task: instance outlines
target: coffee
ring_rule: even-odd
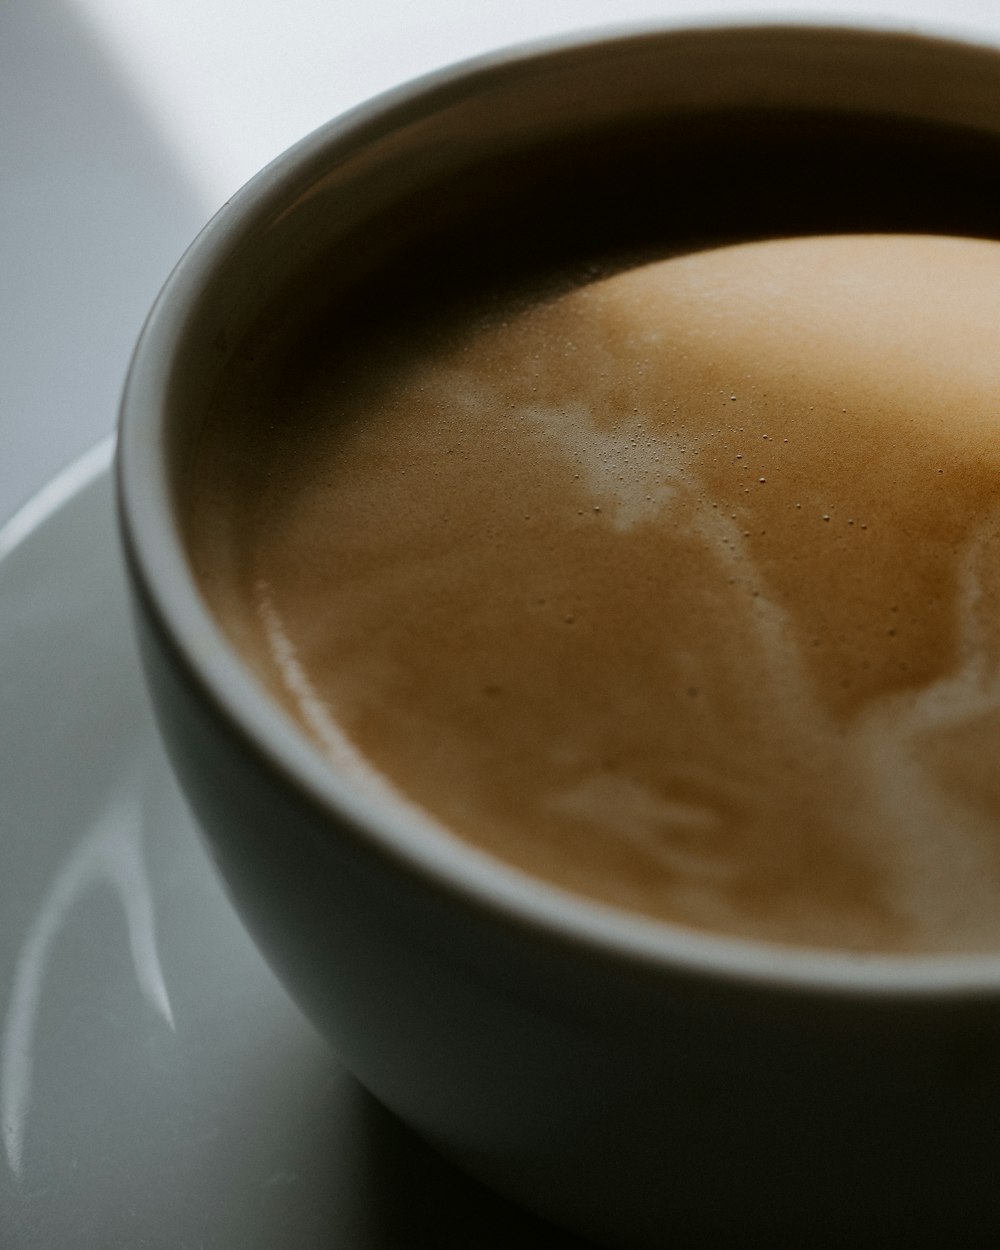
[[[236,644],[305,731],[368,784],[385,784],[448,830],[532,874],[607,903],[705,930],[821,947],[929,952],[1000,947],[1000,249],[979,220],[984,162],[971,139],[887,123],[767,118],[704,126],[697,144],[677,142],[672,173],[695,177],[694,154],[715,154],[700,188],[685,185],[664,217],[666,175],[645,186],[641,145],[607,140],[605,164],[577,152],[550,188],[544,158],[522,163],[500,197],[501,208],[538,194],[537,231],[499,235],[499,251],[469,278],[469,242],[449,223],[361,287],[284,304],[236,356],[212,406],[191,483],[188,535],[206,596]],[[559,230],[566,186],[608,165],[639,204],[608,217],[611,190]],[[719,160],[745,201],[720,209]]]

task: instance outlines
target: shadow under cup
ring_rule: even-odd
[[[500,55],[397,91],[316,132],[258,176],[206,229],[169,279],[142,335],[125,391],[118,467],[123,534],[147,676],[167,747],[233,900],[275,971],[362,1081],[442,1152],[514,1200],[608,1245],[727,1244],[974,1244],[999,1235],[1000,957],[854,957],[736,941],[644,921],[556,891],[381,808],[326,762],[259,687],[209,616],[187,564],[182,536],[184,487],[213,388],[224,371],[340,303],[363,311],[391,294],[413,315],[452,286],[587,264],[735,239],[832,231],[931,230],[1000,238],[1000,54],[993,49],[872,29],[760,25],[665,29]]]

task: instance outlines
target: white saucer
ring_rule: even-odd
[[[0,531],[0,1244],[7,1250],[124,1250],[142,1246],[165,1250],[408,1250],[412,1247],[565,1250],[581,1244],[526,1217],[440,1161],[362,1091],[284,995],[236,921],[203,853],[158,745],[134,653],[112,513],[108,443],[69,469]]]

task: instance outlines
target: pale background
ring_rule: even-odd
[[[258,168],[308,130],[372,94],[416,75],[498,46],[571,29],[696,14],[802,14],[889,19],[1000,40],[1000,0],[899,0],[780,4],[743,0],[407,0],[0,0],[0,523],[58,469],[112,430],[121,380],[142,318],[170,267],[209,215]]]

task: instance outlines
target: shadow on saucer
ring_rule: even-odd
[[[465,1175],[430,1148],[371,1096],[364,1093],[357,1109],[356,1148],[362,1161],[360,1171],[368,1191],[365,1209],[372,1223],[370,1243],[383,1250],[466,1250],[470,1245],[480,1250],[587,1250],[592,1244],[531,1216]]]

